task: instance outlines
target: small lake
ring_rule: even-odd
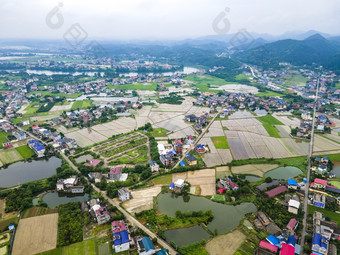
[[[335,161],[333,162],[334,166],[333,164],[333,168],[331,172],[332,173],[334,173],[336,177],[340,178],[340,163],[339,161]]]
[[[89,160],[93,158],[93,156],[89,154],[84,154],[86,155],[83,155],[75,159],[76,162],[79,163],[86,162],[84,161]]]
[[[262,179],[262,177],[255,176],[251,175],[246,175],[245,178],[245,180],[249,180],[247,181],[252,182],[258,181]]]
[[[45,75],[49,76],[54,75],[68,75],[72,74],[72,76],[77,76],[85,74],[87,76],[91,76],[91,77],[95,76],[98,72],[72,72],[73,73],[67,72],[58,71],[42,70],[26,70],[27,75],[28,74]],[[104,72],[99,72],[100,73],[101,76],[105,75],[104,74]]]
[[[172,76],[176,74],[190,74],[195,73],[201,70],[198,69],[193,67],[183,67],[183,70],[181,71],[167,72],[159,73],[163,76]],[[121,77],[125,76],[128,77],[133,77],[138,75],[139,73],[135,72],[131,72],[127,73],[122,73],[118,75]],[[149,73],[140,73],[140,74],[145,75],[151,76],[155,74],[151,72]]]
[[[167,240],[170,240],[174,242],[179,246],[182,246],[190,244],[190,243],[199,242],[204,238],[207,242],[210,238],[210,236],[208,232],[204,230],[205,229],[201,226],[194,226],[192,227],[168,230],[164,232],[165,235]]]
[[[162,213],[171,217],[175,217],[175,212],[178,210],[185,212],[188,211],[197,211],[201,210],[204,212],[209,209],[213,212],[214,218],[207,226],[213,233],[217,228],[218,234],[222,234],[234,229],[239,223],[242,218],[248,213],[255,212],[257,207],[252,203],[243,203],[239,205],[235,206],[228,205],[217,203],[203,197],[200,197],[189,195],[189,201],[184,202],[182,196],[175,197],[174,195],[169,193],[161,194],[157,197],[158,206],[158,210]],[[179,229],[182,231],[184,229]]]
[[[265,177],[270,177],[273,179],[278,179],[288,180],[288,179],[299,175],[302,174],[302,171],[298,168],[290,166],[286,166],[288,167],[279,167],[264,174]]]
[[[34,160],[30,162],[19,162],[9,165],[8,168],[0,168],[0,187],[10,187],[36,180],[47,178],[57,173],[55,169],[61,166],[61,159],[56,157],[52,157],[48,159],[44,159]]]
[[[51,192],[44,195],[42,201],[46,203],[50,208],[54,208],[61,204],[64,204],[72,202],[81,202],[89,200],[89,195],[87,194],[67,194],[55,192]]]

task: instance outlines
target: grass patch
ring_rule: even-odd
[[[263,123],[267,123],[273,125],[284,125],[284,124],[271,115],[270,114],[266,114],[268,115],[262,116],[257,118],[259,121]]]
[[[217,150],[218,149],[230,149],[227,139],[225,136],[222,136],[218,137],[211,137],[211,139]]]
[[[273,115],[267,114],[267,115],[256,118],[263,124],[263,126],[271,137],[279,138],[281,137],[279,134],[277,128],[273,125],[284,125],[284,124],[272,116]]]
[[[169,131],[163,128],[154,128],[152,132],[151,133],[152,136],[155,137],[166,137],[168,132],[169,132]]]
[[[30,158],[34,156],[35,154],[27,145],[23,145],[25,146],[22,146],[15,148],[20,155],[24,158]]]
[[[248,76],[244,74],[239,74],[235,76],[235,79],[238,80],[248,80]]]
[[[267,90],[264,92],[260,92],[256,94],[255,95],[255,96],[260,97],[268,96],[273,97],[277,97],[275,96],[282,97],[286,95],[276,92]]]
[[[19,217],[18,219],[17,215],[13,215],[13,216],[8,217],[0,221],[0,230],[5,228],[14,223],[16,223],[14,224],[18,223]]]
[[[338,225],[339,228],[340,224],[340,214],[339,214],[335,212],[330,211],[326,209],[321,208],[313,206],[308,206],[308,213],[314,215],[312,214],[316,211],[323,213],[324,217],[327,217],[331,219],[329,220],[335,221]]]
[[[61,248],[54,249],[52,250],[37,254],[38,255],[73,255],[77,254],[88,255],[96,255],[95,240],[94,238],[83,241]]]
[[[32,217],[44,215],[48,214],[57,213],[58,211],[58,209],[57,208],[53,208],[39,207],[36,206],[25,210],[21,213],[21,217],[22,219]]]
[[[4,132],[0,131],[0,148],[2,148],[2,143],[7,141],[7,136],[10,135]]]
[[[81,109],[85,109],[91,107],[92,103],[92,101],[90,100],[83,100],[81,101],[75,101],[73,104],[71,109],[74,110]]]
[[[7,164],[18,161],[22,160],[23,158],[19,152],[15,149],[14,148],[12,149],[4,150],[0,152],[0,158],[3,164]]]
[[[340,189],[340,182],[338,181],[331,181],[328,183]]]
[[[153,91],[156,91],[157,87],[157,84],[155,83],[150,83],[150,85],[145,85],[141,83],[134,83],[136,84],[132,84],[116,85],[118,86],[112,85],[108,85],[108,88],[111,89],[117,89],[134,90]]]
[[[209,76],[202,76],[192,75],[194,76],[189,76],[183,79],[185,80],[192,81],[198,89],[202,92],[209,92],[216,93],[220,90],[211,89],[210,86],[220,86],[228,84],[230,84],[230,82],[228,82],[225,80],[220,78]]]
[[[30,105],[25,108],[25,114],[32,114],[36,112],[39,108],[40,106],[38,102],[32,102]]]
[[[155,178],[150,181],[151,182],[155,185],[171,184],[172,180],[172,174],[168,174],[166,175],[162,175]]]

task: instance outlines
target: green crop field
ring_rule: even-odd
[[[217,93],[218,91],[219,90],[210,89],[209,86],[219,86],[223,85],[230,84],[230,82],[228,82],[223,79],[218,78],[216,77],[206,76],[202,76],[192,75],[194,76],[189,76],[183,79],[185,80],[192,81],[199,90],[203,92],[210,92]]]
[[[261,122],[263,123],[267,123],[273,125],[284,125],[284,124],[271,115],[269,114],[266,115],[261,117],[256,118]]]
[[[86,255],[96,255],[96,250],[95,239],[92,238],[84,241],[60,248],[55,249],[41,253],[37,254],[38,255],[73,255],[77,254]]]
[[[162,175],[155,178],[149,181],[151,182],[155,185],[171,184],[172,180],[172,175],[170,174],[166,174],[168,175]]]
[[[38,102],[34,102],[32,103],[27,107],[25,109],[25,114],[32,114],[36,112],[39,108],[40,106]]]
[[[218,137],[211,137],[211,139],[217,150],[218,149],[230,149],[228,142],[225,136],[222,136]]]
[[[274,125],[284,125],[284,124],[272,116],[273,115],[268,114],[267,115],[260,117],[256,118],[263,124],[263,126],[271,137],[280,138],[280,136],[277,129]]]
[[[4,132],[0,131],[0,148],[2,148],[2,143],[7,141],[7,136],[10,135]]]
[[[71,109],[73,110],[82,109],[83,109],[91,107],[92,103],[92,101],[90,100],[83,100],[81,101],[75,101],[73,104]]]
[[[19,152],[16,149],[12,148],[14,149],[9,149],[1,151],[0,152],[0,158],[3,164],[7,164],[18,161],[22,160],[23,158]]]
[[[329,184],[336,187],[340,189],[340,182],[338,181],[330,181]]]
[[[26,145],[18,147],[16,149],[23,158],[30,158],[36,154]]]
[[[169,131],[163,128],[154,128],[152,132],[151,133],[152,136],[157,137],[166,137],[168,132],[169,132]]]
[[[258,97],[269,96],[274,97],[278,96],[281,97],[285,95],[277,92],[267,90],[264,92],[260,92],[254,95]]]

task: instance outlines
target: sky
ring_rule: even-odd
[[[250,32],[267,33],[277,35],[290,31],[302,31],[315,30],[336,35],[340,34],[340,6],[337,0],[206,0],[63,0],[59,1],[45,0],[0,0],[0,38],[62,39],[66,33],[81,34],[85,35],[89,38],[108,39],[116,40],[137,39],[145,40],[194,38],[207,35],[234,33],[241,29],[245,29]]]

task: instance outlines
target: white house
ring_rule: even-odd
[[[128,200],[132,197],[130,197],[131,195],[130,191],[129,191],[125,188],[121,188],[123,189],[119,189],[118,192],[119,199],[123,202]]]
[[[300,206],[300,202],[296,200],[290,199],[288,203],[288,212],[295,214],[298,214],[298,211]]]

